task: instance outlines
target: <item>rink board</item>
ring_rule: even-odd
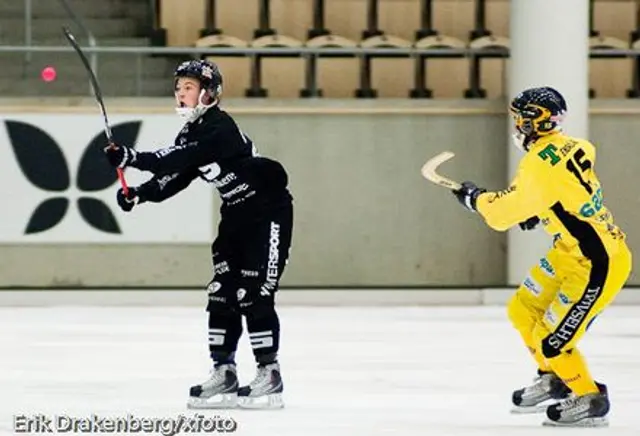
[[[449,306],[504,305],[514,291],[512,288],[444,289],[370,289],[365,288],[351,289],[334,288],[318,289],[298,289],[289,288],[280,290],[277,299],[278,305],[293,306],[424,306]],[[72,305],[107,306],[203,306],[206,301],[206,293],[202,290],[148,289],[141,290],[121,289],[35,289],[23,290],[0,290],[0,306],[39,306]],[[640,291],[636,288],[629,288],[621,292],[613,304],[618,305],[640,305]]]

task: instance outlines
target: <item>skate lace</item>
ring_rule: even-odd
[[[270,370],[266,367],[258,367],[257,373],[255,378],[249,385],[252,390],[265,385],[270,382],[269,374],[270,376]]]
[[[204,382],[203,385],[210,386],[215,386],[221,384],[225,381],[226,373],[226,368],[221,367],[219,368],[214,368],[210,369],[210,375],[209,379]]]
[[[571,397],[566,399],[562,401],[558,407],[562,411],[573,413],[580,413],[588,409],[590,405],[590,396],[581,396],[579,397]]]
[[[526,394],[535,394],[535,395],[544,393],[549,390],[549,380],[541,376],[534,378],[534,384],[526,388]]]

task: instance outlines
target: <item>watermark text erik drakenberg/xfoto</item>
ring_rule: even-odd
[[[96,414],[82,417],[62,414],[58,415],[34,414],[19,414],[13,416],[13,429],[15,433],[42,434],[107,433],[160,434],[164,436],[175,436],[180,434],[215,433],[232,433],[237,430],[238,424],[233,418],[221,416],[206,416],[202,414],[196,414],[192,416],[179,415],[173,418],[145,417],[137,417],[131,414],[124,416],[100,416]]]

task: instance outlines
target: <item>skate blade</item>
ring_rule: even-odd
[[[515,406],[511,409],[511,413],[514,414],[537,414],[546,412],[548,405],[535,405],[537,406],[533,406],[525,407]]]
[[[230,394],[220,394],[207,398],[189,397],[187,404],[187,409],[232,409],[237,407],[238,401],[237,393]]]
[[[284,408],[284,402],[281,393],[277,393],[258,397],[238,397],[238,407],[246,409],[280,409]]]
[[[607,417],[595,417],[593,418],[587,418],[574,422],[559,422],[548,420],[543,422],[543,426],[556,427],[590,427],[594,428],[599,427],[609,427],[609,421]]]

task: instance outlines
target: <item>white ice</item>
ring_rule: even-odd
[[[511,391],[530,382],[536,369],[500,307],[410,307],[398,308],[282,307],[280,311],[283,331],[280,359],[285,380],[286,409],[274,411],[233,411],[225,413],[238,423],[237,435],[311,436],[440,435],[470,436],[521,435],[640,435],[640,307],[613,306],[593,326],[582,346],[596,378],[608,384],[612,401],[611,426],[604,429],[562,429],[541,427],[542,415],[515,416],[509,413]],[[0,434],[13,434],[14,415],[123,416],[130,414],[140,418],[175,418],[182,414],[192,418],[196,412],[186,409],[185,402],[189,386],[206,378],[209,368],[205,311],[199,308],[127,307],[67,307],[11,308],[0,308]],[[240,377],[247,382],[255,373],[248,341],[243,337],[238,355]]]

